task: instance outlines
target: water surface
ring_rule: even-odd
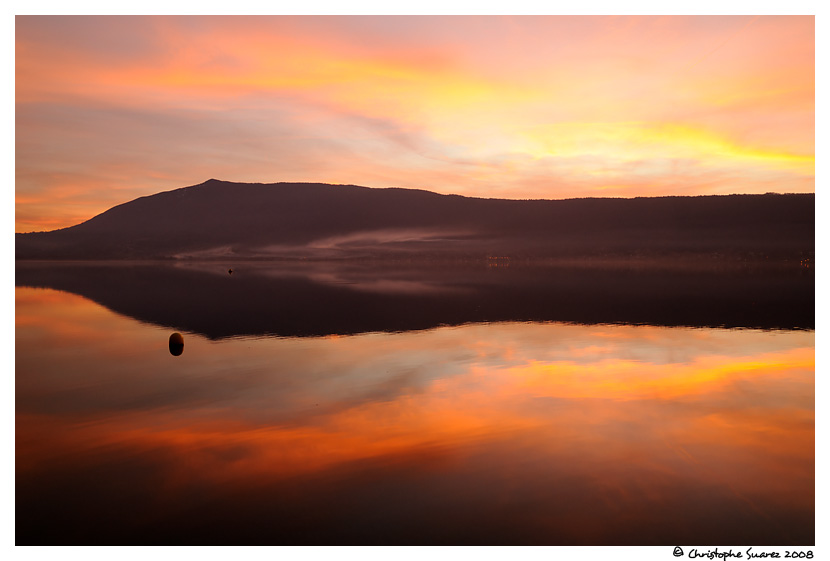
[[[542,544],[547,545],[814,544],[814,332],[809,329],[769,329],[561,322],[548,319],[464,322],[413,329],[360,330],[314,335],[322,323],[295,317],[296,335],[247,328],[225,336],[157,318],[135,317],[66,290],[18,285],[16,292],[16,531],[18,544]],[[444,283],[388,283],[389,275],[378,275],[374,292],[362,285],[348,290],[378,295],[429,294],[448,289]],[[176,328],[186,341],[181,356],[170,355],[167,339]],[[211,303],[191,307],[192,317],[205,317]],[[55,282],[79,282],[64,270]],[[325,276],[316,283],[343,284]]]

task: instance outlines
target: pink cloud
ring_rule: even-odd
[[[16,183],[18,231],[73,224],[85,212],[95,214],[125,200],[218,177],[236,181],[316,181],[424,188],[446,193],[517,198],[554,198],[603,195],[702,194],[714,192],[814,191],[814,174],[809,166],[781,166],[777,155],[789,154],[808,163],[814,152],[814,17],[613,17],[153,17],[19,16],[16,20]],[[670,144],[660,144],[653,135],[638,155],[622,154],[623,144],[597,144],[580,133],[579,124],[598,123],[606,128],[637,121],[643,130],[705,130],[708,149],[698,135],[675,136]],[[527,130],[557,130],[571,152],[540,153],[539,137],[529,142]],[[66,187],[68,177],[78,178],[76,195],[55,198],[48,195]]]

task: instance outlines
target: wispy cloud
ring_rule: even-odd
[[[784,191],[814,191],[814,18],[810,16],[616,17],[158,17],[18,16],[16,20],[16,180],[17,231],[67,226],[131,198],[200,182],[210,177],[239,181],[311,181],[425,188],[445,193],[520,198]]]

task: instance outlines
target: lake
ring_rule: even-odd
[[[525,267],[498,262],[424,268],[416,264],[218,263],[18,263],[16,270],[16,544],[471,545],[812,545],[815,541],[815,387],[814,276],[804,267],[604,265]],[[174,331],[183,334],[183,352],[174,355],[167,342]]]

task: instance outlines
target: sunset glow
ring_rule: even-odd
[[[167,17],[18,16],[16,20],[16,231],[48,230],[74,225],[124,201],[216,178],[244,182],[319,182],[415,188],[480,197],[527,198],[677,195],[814,191],[814,18],[810,16],[601,16]]]

